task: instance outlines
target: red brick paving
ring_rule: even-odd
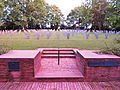
[[[120,90],[120,82],[113,81],[111,82],[16,82],[18,83],[14,82],[4,82],[0,83],[0,90]]]
[[[58,65],[58,59],[56,58],[44,58],[42,59],[41,60],[41,65],[40,70],[35,76],[35,77],[40,78],[74,78],[72,77],[76,78],[83,77],[83,76],[80,71],[79,71],[77,66],[76,65],[76,60],[75,62],[76,58],[60,58],[60,65]]]

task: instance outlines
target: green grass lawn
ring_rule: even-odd
[[[75,32],[74,37],[70,36],[70,39],[68,39],[65,37],[63,35],[62,31],[60,31],[60,37],[58,40],[56,37],[56,31],[52,31],[53,33],[52,37],[49,39],[47,39],[46,34],[47,31],[40,31],[40,34],[44,36],[40,36],[40,39],[38,40],[34,37],[34,33],[32,31],[30,34],[30,39],[26,39],[25,33],[23,32],[19,34],[20,33],[16,33],[12,35],[8,34],[3,34],[1,35],[0,33],[0,44],[2,44],[7,45],[13,49],[34,49],[46,47],[49,48],[72,48],[89,49],[97,49],[95,50],[103,48],[105,45],[106,42],[109,45],[112,41],[113,43],[114,38],[118,37],[116,36],[118,35],[112,35],[107,39],[106,40],[104,34],[100,35],[99,34],[99,39],[96,39],[93,33],[90,34],[90,37],[87,41],[85,38],[85,34],[80,34],[82,33],[76,34]]]

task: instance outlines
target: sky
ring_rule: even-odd
[[[54,5],[54,4],[58,7],[59,7],[62,12],[64,15],[66,17],[72,9],[75,9],[73,8],[79,6],[83,3],[81,2],[85,0],[44,0],[50,5]]]

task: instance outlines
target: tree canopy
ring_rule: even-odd
[[[55,5],[50,5],[45,2],[45,0],[0,0],[0,28],[3,29],[14,29],[33,28],[40,28],[48,26],[55,26],[57,27],[64,23],[65,19],[64,21],[63,15],[60,9]],[[80,6],[78,6],[71,10],[71,11],[68,15],[66,21],[68,27],[73,27],[71,26],[78,27],[84,27],[86,28],[92,25],[92,29],[100,29],[98,30],[105,29],[115,29],[120,30],[120,0],[85,0],[85,2]]]
[[[73,24],[74,21],[78,20],[78,18],[80,18],[82,22],[81,22],[80,26],[84,26],[86,27],[90,25],[91,23],[94,30],[95,29],[100,29],[98,30],[105,29],[109,29],[113,28],[120,29],[120,0],[86,0],[86,2],[81,5],[83,6],[76,7],[72,10],[71,11],[67,17],[67,21],[68,19],[70,24],[71,23]]]

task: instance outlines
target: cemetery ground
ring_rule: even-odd
[[[110,45],[110,43],[113,43],[114,39],[120,35],[113,34],[109,34],[108,38],[106,40],[105,35],[105,33],[98,33],[98,40],[95,36],[94,33],[89,33],[89,35],[87,39],[86,38],[86,32],[82,31],[75,30],[73,31],[63,30],[58,31],[46,30],[38,30],[40,31],[30,30],[28,32],[24,32],[18,31],[20,32],[15,31],[1,32],[0,33],[0,45],[6,45],[10,47],[10,48],[15,50],[26,49],[26,50],[29,49],[46,48],[52,48],[50,47],[59,48],[77,48],[84,49],[97,50],[102,48],[106,46],[105,43],[107,43],[107,45]],[[69,33],[69,35],[67,38],[67,33]]]
[[[0,80],[6,79],[9,82],[0,82],[0,90],[118,90],[120,89],[120,85],[119,78],[120,72],[119,74],[120,68],[119,66],[117,68],[113,66],[109,67],[103,67],[101,66],[97,68],[95,67],[87,67],[88,61],[92,60],[88,58],[95,58],[94,62],[98,59],[98,61],[104,60],[108,62],[107,63],[112,60],[113,56],[112,54],[111,57],[110,57],[103,55],[103,57],[99,56],[88,51],[91,50],[99,50],[107,45],[107,46],[111,45],[111,47],[114,43],[115,38],[119,37],[120,33],[120,32],[114,33],[116,32],[109,32],[103,33],[102,31],[92,32],[87,32],[87,30],[63,30],[58,31],[48,30],[28,30],[23,32],[21,31],[15,31],[12,30],[8,31],[0,31],[0,46],[9,47],[14,50],[13,51],[9,53],[1,55],[0,60],[1,72],[1,76]],[[14,71],[9,72],[8,69],[9,69],[7,63],[18,63],[19,69],[20,71],[14,73]],[[58,49],[55,48],[60,48],[60,63],[59,65],[57,64],[58,60],[56,56],[57,55],[58,55]],[[115,56],[113,57],[118,57],[116,58],[114,64],[119,65],[118,62],[119,57]],[[102,81],[88,81],[93,77],[97,77],[93,80],[97,80],[98,79]],[[89,80],[84,82],[84,79],[88,79]],[[110,58],[111,59],[106,59],[106,58]],[[81,49],[85,49],[83,50],[79,50]],[[7,70],[3,70],[3,68],[5,69]],[[104,79],[103,75],[105,75]],[[111,81],[107,80],[110,79]],[[24,79],[24,81],[21,80]],[[99,65],[102,63],[98,64]],[[83,73],[85,72],[86,74]],[[78,79],[79,76],[79,81]],[[8,80],[10,79],[11,81]],[[87,77],[88,74],[88,78]]]

